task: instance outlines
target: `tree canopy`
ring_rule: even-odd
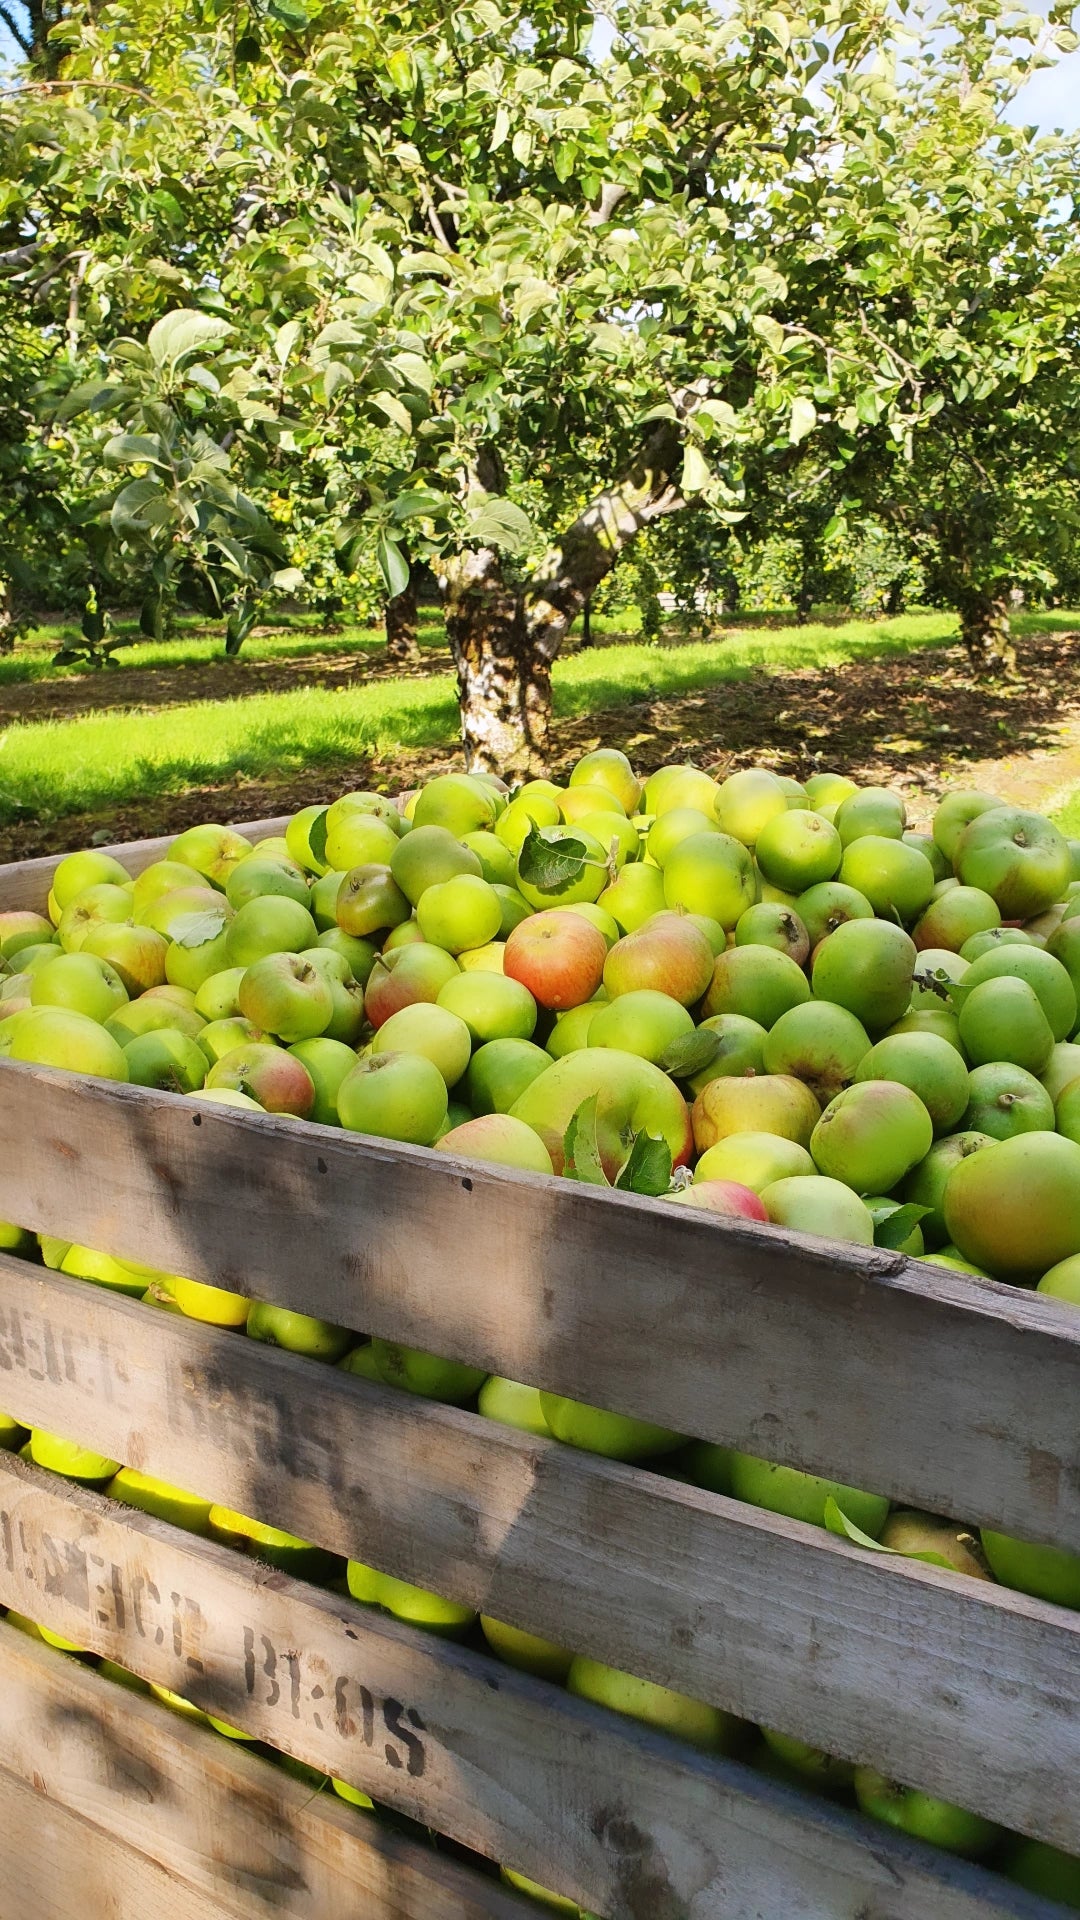
[[[933,546],[942,584],[982,651],[1004,588],[1053,565],[1048,526],[1072,526],[1076,477],[1061,423],[1075,419],[1078,293],[1074,200],[1078,143],[1005,124],[1002,113],[1034,66],[1073,43],[1065,12],[1030,17],[993,0],[960,0],[934,12],[823,0],[805,7],[615,0],[609,5],[374,6],[366,0],[123,0],[63,19],[3,105],[0,269],[45,355],[32,400],[57,467],[52,502],[98,535],[99,565],[141,578],[150,623],[176,592],[202,591],[241,631],[259,593],[298,584],[267,500],[296,494],[347,569],[373,555],[389,597],[407,590],[411,563],[430,563],[441,582],[461,689],[466,752],[474,765],[512,771],[543,761],[553,660],[578,612],[643,529],[691,513],[722,533],[770,507],[827,525],[867,510]]]

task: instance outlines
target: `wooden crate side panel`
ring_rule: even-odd
[[[250,1910],[222,1903],[185,1885],[143,1853],[125,1845],[0,1768],[0,1913],[4,1920],[108,1920],[146,1920],[147,1915],[162,1916],[164,1920],[249,1920]]]
[[[140,1515],[120,1517],[98,1496],[73,1487],[60,1491],[15,1459],[0,1462],[0,1597],[72,1639],[121,1661],[300,1758],[345,1779],[478,1851],[556,1887],[613,1920],[728,1920],[741,1913],[799,1920],[864,1920],[868,1910],[884,1920],[985,1920],[1002,1894],[984,1877],[754,1776],[736,1763],[707,1757],[468,1651],[411,1630]],[[1070,1773],[1053,1754],[1057,1784]]]
[[[38,1792],[110,1837],[119,1852],[134,1849],[190,1889],[200,1916],[235,1907],[249,1920],[339,1920],[351,1912],[379,1920],[519,1920],[532,1909],[498,1884],[349,1808],[328,1787],[318,1794],[267,1759],[177,1716],[7,1626],[0,1626],[0,1731],[8,1773],[35,1783]],[[76,1903],[69,1910],[101,1920],[94,1907]]]
[[[57,854],[16,863],[0,864],[0,911],[21,908],[44,913],[53,875],[65,855]],[[132,842],[119,843],[96,849],[118,860],[133,878],[151,864],[165,856],[176,835],[171,834]],[[234,830],[252,841],[283,833],[290,815],[257,821],[237,823]]]
[[[820,1531],[432,1403],[35,1269],[6,1262],[0,1318],[0,1405],[26,1423],[61,1429],[111,1457],[555,1641],[942,1793],[1021,1826],[1062,1796],[1050,1783],[1054,1755],[1073,1766],[1080,1748],[1080,1618],[982,1583],[874,1556]]]
[[[1080,1318],[1068,1305],[869,1249],[843,1248],[641,1200],[319,1129],[0,1062],[0,1217],[456,1358],[964,1519],[1080,1550]]]

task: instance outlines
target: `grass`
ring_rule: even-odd
[[[399,748],[449,747],[457,737],[457,712],[451,675],[432,675],[332,690],[316,688],[176,706],[155,712],[104,712],[74,719],[13,725],[0,738],[0,821],[32,816],[54,818],[242,777],[289,778],[310,767],[334,767],[368,753],[387,755]],[[630,642],[577,653],[555,665],[555,712],[570,717],[647,698],[673,696],[744,678],[756,670],[834,667],[865,657],[900,654],[947,645],[955,636],[955,621],[948,614],[908,615],[886,622],[733,632],[720,640],[667,647]],[[1069,625],[1068,615],[1032,615],[1017,623],[1022,632]]]

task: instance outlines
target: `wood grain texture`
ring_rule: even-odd
[[[198,1920],[234,1910],[248,1920],[339,1920],[350,1912],[375,1920],[521,1920],[534,1909],[490,1879],[346,1806],[328,1787],[319,1794],[263,1757],[196,1724],[0,1624],[0,1733],[7,1772],[34,1783],[39,1802],[74,1815],[97,1835],[110,1836],[116,1853],[115,1885],[123,1886],[128,1850],[146,1857],[189,1891]],[[137,1906],[132,1891],[115,1910],[122,1920],[142,1920],[148,1910],[183,1920],[186,1905]],[[104,1913],[84,1898],[56,1911],[101,1920]]]
[[[44,913],[53,875],[64,855],[57,854],[16,863],[0,864],[0,911],[21,908]],[[155,861],[164,857],[177,834],[171,834],[133,842],[119,843],[94,850],[110,855],[121,862],[133,878]],[[266,820],[236,823],[234,830],[253,840],[283,833],[290,815]]]
[[[0,1768],[0,1916],[5,1920],[118,1920],[145,1920],[148,1915],[162,1916],[162,1920],[246,1920],[250,1909],[226,1906],[185,1885],[144,1854],[121,1843]]]
[[[288,1752],[353,1783],[477,1851],[555,1886],[611,1920],[730,1920],[742,1914],[790,1920],[865,1920],[865,1915],[971,1920],[987,1911],[988,1882],[921,1848],[899,1845],[879,1828],[772,1785],[734,1762],[710,1758],[474,1653],[419,1632],[137,1514],[122,1514],[95,1493],[58,1484],[14,1458],[0,1459],[0,1598],[80,1644],[110,1656]],[[1076,1760],[1047,1755],[1041,1785],[1054,1798],[1069,1793]],[[1039,1822],[1073,1842],[1076,1800],[1060,1818],[1056,1807]],[[1039,1773],[1040,1758],[1017,1753],[1016,1771]]]
[[[991,1815],[1024,1827],[1051,1793],[1048,1769],[1080,1751],[1080,1618],[985,1584],[874,1556],[814,1529],[441,1406],[0,1256],[0,1404],[23,1423],[66,1432],[113,1458],[555,1641],[956,1798],[969,1791]],[[1023,1754],[1026,1785],[1018,1789],[1016,1755]],[[887,1717],[877,1711],[883,1696],[895,1702]]]
[[[318,1128],[0,1061],[0,1217],[480,1365],[485,1368],[958,1517],[1080,1551],[1080,1318],[1068,1304],[923,1265],[880,1250],[843,1247],[616,1194]]]

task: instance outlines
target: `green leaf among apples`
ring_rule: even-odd
[[[721,1050],[721,1038],[713,1028],[699,1027],[693,1033],[681,1035],[670,1044],[660,1056],[658,1064],[662,1072],[677,1080],[685,1080],[708,1068]]]
[[[580,877],[585,866],[597,863],[588,860],[584,843],[571,837],[561,838],[556,845],[545,841],[537,827],[532,826],[522,845],[518,862],[518,872],[522,879],[546,894],[556,894],[573,885]]]
[[[904,1553],[883,1544],[866,1533],[846,1517],[833,1496],[828,1496],[825,1505],[825,1524],[828,1531],[866,1549],[882,1555],[916,1560],[951,1571],[956,1571],[945,1557],[932,1551]]]
[[[171,936],[173,943],[185,948],[196,948],[216,938],[226,924],[228,910],[224,905],[220,908],[214,907],[181,916],[171,925]]]
[[[666,1139],[641,1131],[634,1135],[630,1152],[615,1181],[616,1189],[653,1197],[661,1197],[670,1191],[672,1176],[672,1154]]]
[[[934,1209],[914,1203],[907,1203],[894,1209],[882,1218],[875,1221],[874,1236],[875,1246],[891,1250],[901,1250],[914,1229]]]
[[[632,1192],[651,1197],[661,1197],[670,1190],[672,1182],[672,1157],[668,1142],[643,1130],[632,1134],[629,1151],[613,1183],[616,1190]],[[598,1096],[592,1095],[574,1111],[564,1136],[564,1176],[582,1183],[611,1188],[600,1154],[597,1125]]]
[[[564,1172],[567,1176],[583,1183],[607,1187],[609,1183],[601,1159],[597,1133],[598,1096],[592,1095],[574,1112],[567,1127],[564,1139]]]

